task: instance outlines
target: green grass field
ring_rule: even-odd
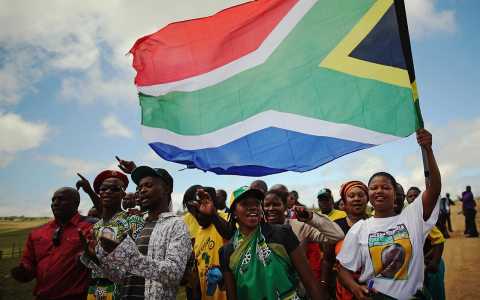
[[[0,250],[4,251],[3,257],[0,261],[0,300],[8,300],[12,299],[19,300],[28,300],[33,299],[32,293],[35,283],[35,281],[25,284],[18,283],[10,277],[10,269],[17,265],[19,261],[18,257],[11,258],[12,245],[15,244],[15,248],[22,249],[29,232],[34,228],[46,223],[49,219],[45,218],[46,219],[41,219],[25,221],[8,221],[0,220]],[[177,296],[177,300],[186,299],[184,288],[181,288]]]
[[[0,262],[0,299],[9,299],[22,300],[33,299],[32,291],[35,284],[34,281],[26,284],[22,284],[15,281],[10,277],[10,269],[17,265],[19,261],[18,253],[15,258],[11,258],[12,246],[14,246],[15,252],[17,252],[22,249],[29,232],[34,228],[46,223],[49,219],[46,218],[40,219],[24,221],[10,221],[0,220],[0,250],[3,251],[3,256]]]
[[[45,223],[50,219],[47,218],[40,219],[25,221],[8,221],[0,220],[0,249],[3,253],[3,258],[11,257],[12,248],[16,251],[14,252],[21,251],[23,248],[26,239],[29,233],[32,229],[41,225]]]

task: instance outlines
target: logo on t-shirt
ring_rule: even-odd
[[[408,268],[412,255],[412,246],[408,230],[404,224],[399,224],[394,228],[384,231],[369,234],[368,241],[368,247],[373,266],[375,277],[386,278],[398,280],[406,280],[408,277]]]

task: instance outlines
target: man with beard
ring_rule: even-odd
[[[110,278],[125,278],[122,294],[122,299],[159,299],[174,300],[189,257],[191,252],[191,243],[186,226],[182,219],[169,210],[173,188],[173,180],[169,173],[164,169],[141,166],[134,169],[131,178],[137,185],[137,191],[140,198],[141,206],[147,210],[148,214],[143,228],[139,236],[135,241],[128,234],[120,243],[104,237],[100,237],[101,247],[97,247],[99,259],[103,266],[108,266]]]
[[[80,198],[78,191],[69,187],[64,187],[59,189],[53,194],[51,207],[55,219],[32,231],[28,237],[21,260],[19,265],[11,270],[11,276],[16,280],[23,283],[36,279],[36,285],[33,293],[37,299],[48,300],[81,300],[86,299],[89,276],[89,271],[78,260],[82,250],[82,245],[79,238],[79,231],[88,236],[93,225],[78,213]]]

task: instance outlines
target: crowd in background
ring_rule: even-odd
[[[147,166],[136,166],[134,162],[117,158],[121,171],[104,170],[97,175],[92,184],[81,174],[75,188],[68,187],[57,189],[52,198],[53,220],[30,233],[19,265],[11,270],[12,277],[21,283],[37,279],[34,294],[38,300],[89,299],[175,299],[181,286],[185,289],[187,299],[414,299],[445,299],[443,246],[451,231],[450,206],[455,204],[448,194],[440,198],[441,179],[432,149],[432,136],[424,129],[417,131],[417,140],[425,153],[430,175],[425,190],[411,186],[407,191],[387,172],[374,173],[366,183],[355,180],[345,182],[339,190],[340,200],[335,203],[331,189],[321,187],[316,196],[319,210],[306,209],[297,192],[280,183],[269,187],[263,180],[256,180],[233,191],[230,196],[222,189],[194,184],[186,190],[183,197],[184,214],[180,216],[171,211],[174,180],[166,170]],[[465,235],[477,237],[475,199],[469,186],[461,196],[466,223]],[[86,217],[79,215],[80,189],[90,196],[93,206]],[[136,193],[124,192],[132,180],[136,187]]]

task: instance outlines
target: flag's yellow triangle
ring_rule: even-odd
[[[361,19],[343,39],[326,57],[318,66],[349,74],[354,76],[371,79],[407,88],[412,88],[407,70],[395,67],[375,63],[351,57],[349,55],[367,36],[388,10],[394,4],[393,0],[377,0]]]

